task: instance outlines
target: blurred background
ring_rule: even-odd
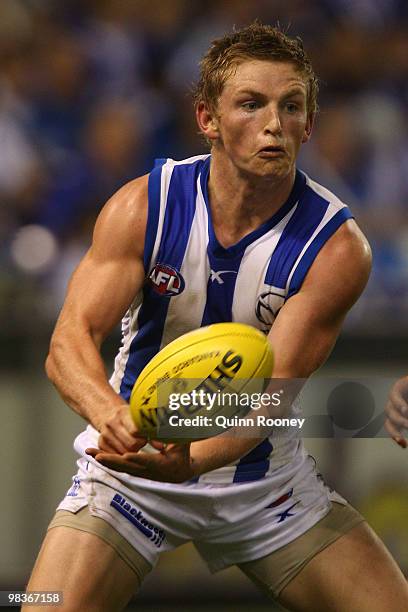
[[[44,378],[43,364],[52,327],[63,300],[67,279],[88,247],[94,220],[104,202],[126,181],[150,170],[155,157],[183,158],[206,151],[196,132],[190,90],[198,72],[198,61],[212,39],[255,18],[287,28],[290,35],[301,35],[321,81],[320,110],[312,140],[302,151],[299,166],[349,204],[374,249],[374,268],[368,287],[347,320],[342,336],[324,372],[341,376],[398,377],[408,370],[407,340],[408,333],[408,4],[403,0],[117,0],[1,0],[0,9],[0,313],[2,496],[0,515],[0,589],[21,588],[27,578],[46,526],[74,471],[73,436],[84,426],[79,417],[70,413]],[[328,480],[365,512],[408,573],[408,496],[407,455],[387,440],[309,440],[309,444]],[[265,603],[245,577],[231,569],[212,579],[191,546],[165,558],[157,572],[147,581],[140,598],[146,609],[167,610],[168,604],[193,610],[214,601],[222,609],[250,609]],[[115,335],[105,348],[108,370],[119,335]]]

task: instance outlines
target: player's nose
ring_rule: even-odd
[[[282,131],[281,119],[278,110],[272,108],[268,114],[266,123],[264,128],[264,132],[268,134],[280,134]]]

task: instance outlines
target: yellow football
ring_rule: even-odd
[[[208,437],[217,433],[211,425],[215,414],[237,415],[237,395],[264,391],[266,381],[271,377],[273,366],[273,353],[269,342],[263,333],[251,326],[238,323],[217,323],[187,333],[167,345],[146,365],[134,385],[130,400],[131,415],[140,433],[151,439],[185,442]]]

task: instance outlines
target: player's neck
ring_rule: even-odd
[[[235,243],[273,216],[287,200],[293,187],[295,176],[295,170],[283,179],[274,181],[269,178],[243,176],[236,168],[217,162],[211,162],[208,190],[213,227],[220,242],[225,246]]]

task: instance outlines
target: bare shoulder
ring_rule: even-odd
[[[318,254],[305,279],[302,290],[311,293],[318,293],[322,300],[334,300],[339,309],[347,309],[351,307],[361,294],[369,278],[372,259],[370,246],[366,238],[354,220],[350,219],[343,224],[326,243]]]
[[[108,248],[112,252],[117,248],[118,252],[132,248],[140,256],[143,252],[148,209],[148,174],[127,183],[122,187],[110,198],[101,211],[95,225],[92,248],[96,252],[100,249]]]
[[[340,226],[340,227],[322,249],[326,256],[333,259],[333,264],[337,260],[342,261],[345,257],[347,261],[353,261],[356,266],[371,269],[371,249],[367,239],[357,224],[353,219],[350,219]]]
[[[147,199],[148,177],[144,176],[126,184],[113,195],[103,208],[96,223],[91,247],[71,277],[65,302],[56,328],[56,332],[77,328],[91,330],[94,340],[99,343],[119,321],[143,285],[145,275],[143,261],[144,238],[147,215]]]

